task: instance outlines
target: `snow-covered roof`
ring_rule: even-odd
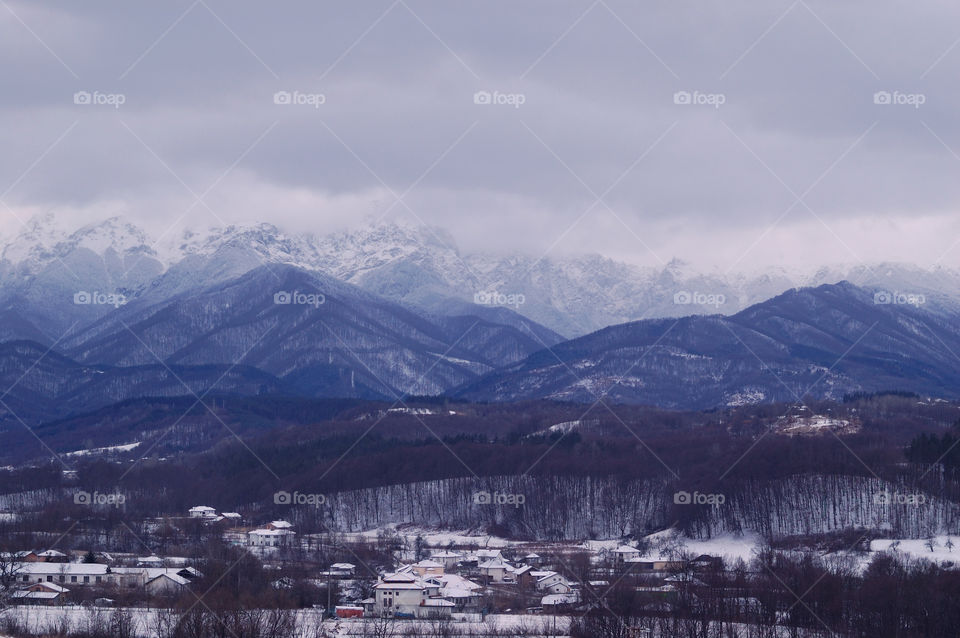
[[[442,564],[428,559],[425,559],[418,562],[413,565],[414,567],[429,568],[442,568],[443,566]]]
[[[292,524],[284,520],[275,520],[277,521],[272,521],[269,525],[276,529],[289,529],[293,527]]]
[[[55,550],[50,549],[39,553],[37,556],[42,557],[48,558],[53,557],[66,557],[66,554]]]
[[[565,604],[573,604],[579,602],[579,596],[575,594],[550,594],[543,597],[541,601],[542,606]]]
[[[216,512],[215,508],[201,505],[190,508],[189,512]]]
[[[69,592],[69,589],[59,585],[52,582],[44,582],[40,583],[35,583],[27,588],[45,588],[54,592],[63,593]]]
[[[56,598],[61,595],[61,592],[47,591],[36,591],[21,590],[13,592],[12,597],[19,599],[34,599],[51,600]]]
[[[189,580],[175,573],[164,573],[151,578],[147,583],[153,582],[159,579],[163,578],[167,578],[179,585],[186,585],[190,583]]]
[[[20,564],[17,568],[19,574],[30,575],[53,575],[57,574],[74,575],[102,575],[107,573],[107,565],[92,563],[63,563],[29,562]]]
[[[639,549],[626,545],[622,545],[613,550],[614,553],[628,554],[632,554],[639,553]]]
[[[335,563],[330,566],[330,570],[345,570],[347,571],[356,569],[356,565],[349,563]]]

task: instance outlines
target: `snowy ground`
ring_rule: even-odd
[[[527,636],[557,637],[566,636],[570,618],[550,615],[528,615],[494,614],[481,621],[477,615],[463,615],[450,621],[453,635],[478,638],[499,636],[513,632]],[[15,617],[24,622],[31,632],[39,635],[54,628],[62,627],[65,621],[72,630],[80,630],[94,622],[98,615],[105,620],[113,610],[108,608],[91,608],[76,606],[52,607],[20,606],[7,609],[4,613]],[[322,628],[329,636],[338,637],[372,635],[371,624],[381,622],[374,619],[322,620],[319,613],[313,610],[300,610],[299,614],[304,637],[318,635],[317,629]],[[415,631],[416,635],[429,635],[431,628],[436,628],[438,621],[395,620],[389,621],[390,635],[401,636]],[[130,610],[134,614],[136,634],[145,638],[154,635],[158,614],[155,610],[135,608]]]
[[[927,539],[877,539],[872,541],[870,545],[871,552],[887,551],[904,556],[931,561],[943,566],[950,567],[960,562],[960,536],[937,536],[932,539],[933,543],[932,552]]]
[[[723,535],[708,539],[692,539],[682,536],[671,530],[667,530],[644,537],[651,543],[651,551],[644,556],[653,560],[668,559],[671,549],[695,555],[706,554],[723,557],[729,564],[740,558],[747,562],[754,558],[758,549],[764,544],[759,535],[751,534],[736,535],[732,534]],[[593,551],[611,550],[623,544],[620,540],[600,540],[598,541],[586,541],[582,546]]]

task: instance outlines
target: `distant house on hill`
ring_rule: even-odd
[[[252,547],[263,548],[281,548],[293,546],[296,533],[288,529],[280,529],[267,528],[251,530],[248,534],[248,545]]]

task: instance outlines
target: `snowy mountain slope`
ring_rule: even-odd
[[[59,347],[77,360],[123,366],[152,364],[159,359],[168,364],[188,365],[244,363],[289,382],[298,392],[310,396],[362,396],[393,397],[405,394],[437,394],[495,368],[522,359],[543,346],[539,340],[515,328],[476,317],[433,317],[421,315],[326,275],[304,271],[293,266],[262,266],[226,282],[182,293],[160,304],[132,303],[63,341]]]
[[[730,315],[791,289],[848,280],[875,293],[921,295],[927,309],[953,311],[960,307],[960,272],[942,267],[930,270],[904,264],[826,265],[807,272],[771,268],[755,273],[698,272],[677,259],[659,267],[639,267],[595,255],[510,255],[461,253],[452,237],[442,229],[401,224],[383,224],[321,236],[285,233],[269,223],[185,231],[154,241],[146,232],[117,217],[72,231],[63,220],[48,216],[31,220],[28,228],[0,246],[0,310],[14,311],[26,325],[17,334],[25,337],[39,330],[50,343],[75,323],[80,327],[93,323],[111,310],[102,306],[75,307],[71,302],[76,291],[122,292],[129,303],[161,303],[186,291],[227,281],[266,264],[282,264],[334,276],[371,293],[428,313],[446,315],[477,314],[524,330],[522,316],[570,339],[615,324],[650,318],[718,314]]]
[[[488,375],[458,391],[460,396],[474,400],[518,400],[545,398],[590,402],[605,392],[613,402],[647,403],[664,407],[705,408],[721,405],[795,400],[809,391],[813,396],[836,399],[852,391],[908,390],[938,396],[957,397],[960,384],[960,361],[952,354],[960,351],[960,338],[954,328],[960,316],[936,314],[914,306],[876,303],[872,292],[844,283],[788,292],[734,315],[647,320],[611,327],[531,355],[528,359]]]

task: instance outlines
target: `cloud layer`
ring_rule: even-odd
[[[593,251],[643,264],[659,264],[676,256],[721,270],[818,262],[900,260],[958,266],[957,172],[960,168],[959,91],[955,80],[960,70],[960,7],[948,3],[794,2],[467,2],[262,3],[208,0],[143,4],[3,0],[0,4],[0,116],[0,213],[6,231],[37,211],[66,211],[80,221],[120,213],[162,230],[172,225],[205,225],[260,220],[318,233],[380,218],[406,217],[448,227],[466,250],[547,252]]]

